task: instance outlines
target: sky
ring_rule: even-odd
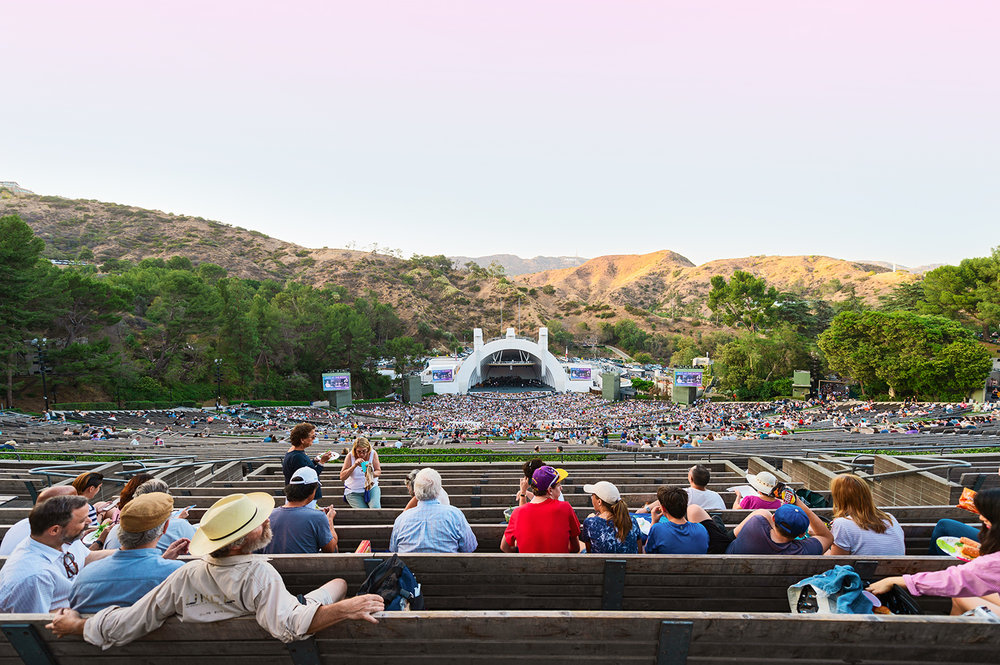
[[[596,256],[672,249],[696,262],[743,256],[812,254],[923,265],[989,254],[1000,242],[1000,47],[997,0],[692,0],[686,1],[480,0],[237,2],[105,2],[0,0],[4,36],[0,43],[0,180],[13,180],[39,194],[102,200],[215,219],[311,247],[374,247],[412,253],[478,256],[491,254]]]

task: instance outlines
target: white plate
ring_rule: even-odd
[[[942,536],[937,539],[936,544],[940,549],[949,555],[960,560],[967,561],[971,560],[962,554],[963,543],[959,537],[949,536]]]

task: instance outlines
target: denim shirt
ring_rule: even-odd
[[[69,599],[71,608],[83,614],[92,614],[112,605],[130,606],[183,565],[182,561],[164,559],[156,547],[130,550],[118,550],[110,556],[87,566],[75,580]]]

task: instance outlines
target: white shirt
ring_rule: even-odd
[[[700,490],[693,487],[686,487],[689,499],[689,503],[701,506],[707,511],[716,510],[720,511],[727,509],[719,493],[711,490]]]

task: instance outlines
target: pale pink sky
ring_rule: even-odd
[[[0,180],[12,179],[39,193],[113,201],[214,218],[310,246],[371,245],[422,253],[599,255],[673,249],[696,261],[752,254],[816,254],[895,261],[912,265],[983,255],[1000,242],[1000,151],[999,2],[991,1],[833,1],[533,2],[171,2],[4,2],[2,141],[0,145]]]

